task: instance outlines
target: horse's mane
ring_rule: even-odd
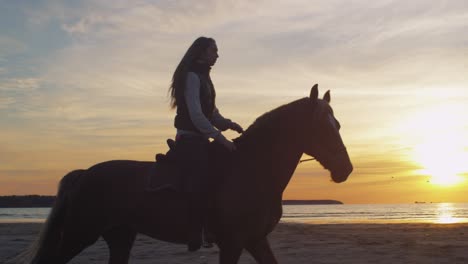
[[[263,139],[270,142],[271,137],[275,134],[271,131],[275,131],[283,127],[289,127],[295,123],[301,114],[304,114],[304,107],[309,106],[309,101],[310,99],[306,97],[278,107],[272,110],[265,113],[259,117],[248,127],[243,134],[234,140],[238,144],[243,145],[244,143],[248,144],[248,142],[254,141],[258,141],[259,139]]]

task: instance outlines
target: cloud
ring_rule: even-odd
[[[36,78],[0,78],[0,110],[6,111],[7,109],[11,113],[29,108],[32,101],[32,97],[37,91],[40,85],[40,79]],[[15,116],[10,114],[9,117]],[[33,111],[35,109],[30,109]]]
[[[0,110],[9,108],[12,105],[16,102],[15,98],[11,97],[0,97]]]
[[[218,79],[228,78],[234,73],[237,78],[231,78],[226,90],[233,90],[238,86],[255,87],[262,92],[281,93],[286,85],[299,95],[316,80],[337,87],[349,86],[369,89],[377,84],[384,87],[428,79],[428,73],[450,65],[462,65],[458,55],[449,48],[467,41],[457,33],[462,29],[466,12],[457,11],[458,6],[445,6],[445,13],[437,12],[437,8],[418,1],[411,5],[398,1],[368,2],[345,4],[341,1],[319,2],[313,5],[305,1],[293,1],[289,3],[259,1],[254,3],[227,1],[200,1],[188,4],[184,1],[162,2],[141,1],[137,3],[122,1],[110,6],[102,2],[86,1],[76,10],[61,8],[75,13],[72,19],[63,18],[61,25],[74,39],[74,43],[53,56],[46,68],[51,81],[67,87],[75,86],[96,91],[112,89],[115,94],[127,95],[136,91],[150,92],[152,87],[166,88],[176,64],[192,40],[199,35],[212,35],[218,39],[221,56],[217,69]],[[446,71],[444,76],[433,74],[430,78],[440,82],[445,80],[449,75],[452,82],[463,78],[461,70]],[[439,66],[429,66],[427,60],[439,61]]]
[[[220,90],[219,100],[232,112],[237,108],[229,103],[265,95],[262,109],[259,108],[258,115],[286,101],[277,101],[288,96],[292,99],[306,95],[311,85],[317,81],[325,87],[333,87],[337,94],[346,95],[357,101],[356,93],[360,91],[362,100],[375,109],[373,116],[391,118],[392,112],[385,111],[396,101],[409,108],[415,105],[403,97],[420,83],[427,83],[431,80],[441,82],[462,80],[464,75],[461,66],[465,61],[449,47],[455,47],[467,40],[458,33],[462,28],[466,10],[460,3],[452,2],[443,6],[432,6],[420,1],[409,4],[403,1],[355,2],[330,1],[311,4],[306,1],[279,2],[259,1],[201,1],[189,3],[182,1],[119,1],[112,5],[99,1],[84,1],[76,6],[53,1],[45,8],[36,12],[37,17],[55,16],[59,25],[71,37],[71,44],[53,53],[43,65],[41,75],[45,87],[35,100],[45,107],[29,115],[58,116],[74,121],[90,119],[123,120],[131,115],[150,120],[152,115],[171,116],[167,109],[167,90],[173,70],[188,46],[198,35],[214,36],[218,41],[221,57],[212,76]],[[353,111],[342,111],[347,119],[363,109],[350,105]],[[380,126],[372,119],[366,119],[367,125]],[[438,65],[430,65],[426,61],[438,61]],[[448,64],[456,66],[453,70],[446,68]],[[445,74],[430,74],[436,70]],[[149,108],[152,99],[155,107]],[[338,102],[336,108],[345,106]],[[428,89],[426,85],[417,88]],[[133,109],[126,113],[123,109]]]
[[[4,79],[0,79],[0,91],[3,92],[18,92],[18,91],[23,93],[26,92],[30,92],[37,89],[39,87],[40,83],[40,79],[36,78],[8,78]]]
[[[45,31],[47,31],[47,27],[51,26],[58,22],[59,23],[66,20],[73,20],[79,18],[84,10],[85,6],[82,4],[87,1],[72,1],[50,0],[41,0],[36,3],[32,5],[21,5],[22,10],[21,14],[25,16],[26,26],[30,29]]]
[[[18,54],[23,52],[27,50],[27,45],[24,43],[14,38],[8,36],[2,35],[0,35],[0,63],[4,61],[10,56]]]
[[[174,135],[172,120],[174,113],[168,107],[167,91],[173,71],[191,42],[201,34],[216,38],[220,51],[220,58],[213,70],[213,78],[218,91],[217,99],[223,114],[247,125],[264,112],[308,94],[310,87],[319,82],[322,92],[332,88],[334,109],[343,126],[342,132],[350,153],[356,161],[356,173],[363,177],[356,182],[372,182],[375,174],[389,176],[395,174],[406,175],[416,168],[410,161],[393,161],[392,157],[407,158],[408,150],[399,146],[401,134],[393,128],[401,118],[422,107],[442,101],[452,104],[466,104],[467,19],[468,9],[466,1],[441,1],[429,4],[425,1],[304,1],[139,1],[68,1],[46,0],[33,4],[22,4],[25,30],[17,30],[17,35],[0,34],[0,109],[4,117],[0,126],[10,128],[8,132],[2,131],[2,136],[13,142],[1,141],[2,149],[17,150],[17,158],[34,144],[32,151],[38,160],[36,166],[43,164],[39,159],[43,153],[57,153],[49,159],[61,160],[61,167],[74,165],[63,160],[72,148],[84,164],[119,153],[139,156],[154,152],[154,146],[165,148],[164,137]],[[40,40],[21,36],[22,32],[34,33],[45,38]],[[52,147],[42,142],[55,142]]]
[[[468,37],[458,35],[465,27],[463,22],[467,14],[466,9],[456,10],[457,6],[443,13],[436,12],[437,8],[421,2],[408,4],[401,1],[364,2],[348,4],[341,2],[331,2],[329,9],[325,7],[317,9],[309,8],[304,4],[300,13],[284,12],[290,16],[286,19],[263,18],[257,23],[250,23],[259,37],[255,38],[243,48],[249,52],[249,46],[254,52],[248,54],[252,62],[253,68],[258,67],[259,63],[272,65],[281,68],[283,76],[294,76],[294,72],[309,73],[327,82],[345,84],[339,79],[354,83],[359,83],[360,87],[378,84],[382,86],[394,86],[403,82],[419,81],[423,78],[446,80],[447,75],[427,74],[434,71],[434,66],[427,63],[429,61],[437,61],[445,65],[436,65],[438,69],[452,65],[461,66],[458,52],[451,48],[462,47]],[[451,77],[462,78],[462,72],[461,68],[450,73]],[[234,39],[243,39],[242,36],[233,35]],[[274,22],[271,28],[266,25],[270,22]]]
[[[465,4],[456,0],[442,5],[428,5],[423,1],[408,3],[401,1],[365,1],[352,3],[340,1],[319,1],[312,4],[307,1],[291,1],[286,4],[280,1],[199,1],[195,2],[175,1],[118,1],[110,5],[104,1],[82,1],[78,3],[47,1],[42,7],[27,9],[32,24],[45,25],[53,22],[70,36],[71,44],[56,51],[43,62],[41,74],[52,89],[53,97],[75,97],[85,93],[95,94],[97,98],[110,94],[124,97],[155,96],[163,94],[167,89],[173,69],[192,40],[199,35],[214,36],[218,41],[221,57],[215,71],[214,79],[223,86],[225,93],[235,94],[239,87],[253,87],[244,91],[244,96],[270,93],[279,96],[285,93],[301,95],[316,81],[346,91],[360,89],[366,92],[377,85],[381,86],[377,91],[385,92],[384,88],[409,83],[443,81],[459,82],[464,78],[462,67],[463,61],[453,48],[461,46],[466,40],[465,34],[459,34],[463,29],[467,11]],[[428,65],[427,60],[438,61],[437,65]],[[447,65],[454,65],[453,70],[448,70]],[[429,74],[436,71],[444,74]]]

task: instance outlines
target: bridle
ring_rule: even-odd
[[[322,114],[324,110],[325,104],[321,103],[317,103],[316,109],[315,109],[313,117],[313,122],[317,122]],[[338,157],[340,153],[346,152],[346,148],[344,145],[337,147],[332,156],[333,157],[331,161],[334,162],[334,160]],[[317,159],[313,157],[311,158],[304,159],[299,161],[299,163],[307,162],[308,161],[317,160]]]

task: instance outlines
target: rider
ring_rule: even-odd
[[[216,93],[210,77],[210,71],[218,57],[218,50],[215,40],[211,38],[198,37],[189,48],[175,70],[170,88],[171,100],[171,108],[178,108],[174,124],[177,130],[176,138],[177,154],[183,165],[182,172],[185,178],[185,189],[189,197],[189,228],[188,247],[189,251],[195,251],[201,247],[202,239],[203,216],[206,205],[203,201],[207,191],[207,177],[209,165],[208,146],[210,138],[220,143],[230,151],[234,151],[236,147],[233,142],[225,138],[221,131],[229,129],[242,133],[243,129],[240,125],[222,116],[216,107],[215,100]]]

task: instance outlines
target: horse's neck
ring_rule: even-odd
[[[262,192],[269,196],[281,197],[284,190],[289,182],[302,154],[302,143],[300,139],[304,136],[303,132],[305,107],[310,107],[309,101],[302,99],[276,109],[262,117],[259,118],[254,125],[247,130],[240,142],[243,150],[240,154],[243,166],[239,166],[247,171],[242,172],[254,185],[252,191],[257,191]]]
[[[289,182],[302,154],[301,148],[296,136],[290,131],[295,131],[294,127],[284,126],[282,129],[275,132],[271,132],[272,134],[267,141],[263,141],[263,147],[257,148],[254,153],[250,162],[255,162],[259,172],[252,176],[257,177],[258,185],[266,186],[270,195],[277,196],[281,196],[284,190]],[[287,137],[283,136],[287,134]]]
[[[283,192],[287,186],[296,168],[302,154],[300,147],[290,140],[292,142],[285,141],[278,145],[278,150],[271,153],[270,155],[274,155],[274,157],[271,157],[272,163],[270,164],[272,172],[271,176],[276,184],[276,191],[282,195]]]

